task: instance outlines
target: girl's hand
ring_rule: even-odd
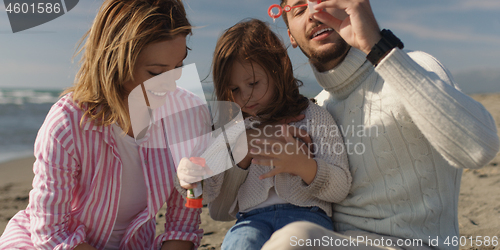
[[[197,186],[196,182],[198,182],[202,180],[204,176],[208,176],[213,174],[209,167],[204,167],[191,162],[187,157],[183,157],[180,162],[177,169],[177,175],[179,180],[180,186],[186,189],[192,189]]]
[[[282,126],[282,132],[285,143],[281,141],[272,139],[268,139],[265,141],[258,141],[257,144],[261,147],[251,149],[251,154],[255,156],[252,162],[261,165],[274,167],[271,171],[259,177],[261,179],[272,177],[280,173],[287,173],[300,176],[308,185],[314,180],[317,170],[317,166],[316,162],[312,157],[307,147],[303,147],[303,144],[294,138],[284,126]]]
[[[350,45],[368,54],[376,43],[381,39],[380,30],[372,10],[369,0],[324,0],[313,8],[317,11],[324,9],[327,11],[322,11],[312,14],[311,18],[315,19],[331,27]],[[347,15],[343,20],[335,17],[332,14],[340,10],[344,10]]]
[[[262,145],[267,144],[269,140],[280,141],[283,143],[287,143],[286,139],[282,136],[276,136],[276,134],[282,134],[283,127],[290,135],[300,140],[298,142],[308,155],[313,156],[310,152],[314,149],[311,148],[305,149],[308,145],[312,145],[312,141],[310,137],[306,131],[289,125],[267,125],[265,126],[257,127],[252,129],[248,129],[246,132],[248,147],[248,151],[247,155],[238,165],[240,168],[247,169],[251,163],[251,160],[255,157],[259,158],[261,155],[255,155],[251,153],[252,149],[260,150]],[[299,120],[304,119],[303,115]]]

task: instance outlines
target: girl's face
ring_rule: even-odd
[[[242,109],[242,111],[254,116],[261,110],[269,105],[272,101],[275,85],[274,81],[268,77],[266,72],[259,64],[238,60],[232,67],[231,77],[229,87],[232,93],[234,100]]]

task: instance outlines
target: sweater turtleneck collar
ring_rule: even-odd
[[[333,69],[323,72],[318,72],[312,64],[311,66],[319,85],[331,94],[334,99],[338,100],[342,100],[348,97],[363,81],[374,67],[366,59],[366,54],[355,48],[351,47],[348,53],[343,61]]]

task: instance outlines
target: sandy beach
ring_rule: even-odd
[[[459,221],[460,235],[467,239],[471,236],[475,239],[480,236],[485,239],[486,235],[490,237],[496,236],[500,238],[500,154],[497,154],[496,158],[486,166],[477,170],[464,170],[459,199]],[[28,198],[33,176],[32,167],[34,156],[2,163],[0,165],[0,234],[2,234],[10,218],[18,211],[25,208],[28,203]],[[202,222],[201,226],[205,232],[200,249],[220,249],[220,245],[227,230],[232,226],[235,222],[215,222],[208,215],[208,211],[204,207],[202,215]],[[474,99],[482,103],[493,116],[500,132],[500,93],[498,94],[491,94],[471,95]],[[460,249],[499,249],[500,247],[486,246],[461,246]],[[163,214],[157,214],[159,225],[163,224]]]

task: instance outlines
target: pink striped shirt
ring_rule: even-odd
[[[29,205],[26,209],[17,213],[9,222],[0,240],[0,249],[72,249],[81,243],[85,242],[99,249],[104,247],[112,232],[118,209],[122,166],[116,146],[115,139],[110,126],[97,126],[87,120],[80,127],[80,121],[84,111],[78,108],[72,99],[72,94],[68,94],[60,99],[51,109],[38,133],[35,143],[35,155],[33,188],[30,193]],[[164,147],[153,147],[141,144],[139,155],[141,159],[148,196],[147,208],[136,217],[129,226],[120,245],[120,249],[159,249],[165,240],[179,240],[192,241],[198,247],[203,231],[199,229],[201,209],[185,208],[183,199],[174,186],[175,167],[171,156]],[[169,97],[180,107],[191,107],[203,104],[200,99],[188,92],[179,88],[174,92],[169,93]],[[156,227],[155,216],[165,202],[167,203],[165,232],[154,239]],[[157,141],[165,123],[156,123],[151,130],[150,139],[157,146]],[[201,121],[193,122],[190,115],[191,126]]]

